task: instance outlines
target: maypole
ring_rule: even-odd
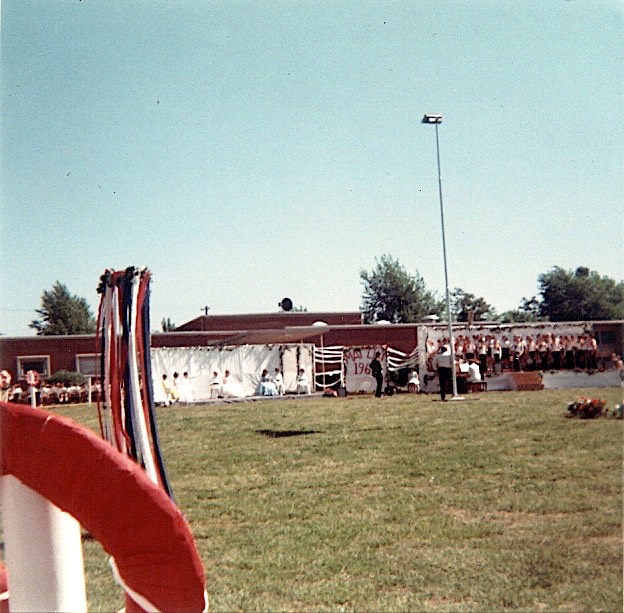
[[[149,293],[150,273],[146,268],[130,267],[123,271],[104,271],[98,290],[101,295],[98,326],[98,334],[104,378],[103,402],[100,406],[102,436],[121,452],[129,456],[143,467],[151,480],[160,485],[172,496],[160,450],[153,398],[150,349]]]
[[[208,606],[203,567],[188,524],[174,503],[159,447],[151,374],[149,303],[150,271],[131,267],[123,271],[108,270],[101,276],[97,339],[101,357],[104,401],[98,401],[102,438],[75,422],[48,411],[0,402],[0,494],[8,575],[8,592],[5,570],[0,563],[0,610],[86,610],[80,530],[80,524],[99,542],[110,556],[113,573],[126,592],[126,611],[206,611]]]

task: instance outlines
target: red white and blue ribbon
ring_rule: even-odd
[[[151,276],[148,269],[130,267],[122,271],[105,270],[97,291],[101,294],[98,322],[98,338],[101,355],[101,371],[103,375],[103,401],[100,405],[100,423],[103,437],[121,452],[133,459],[142,466],[150,479],[160,485],[172,498],[172,493],[160,451],[153,393],[150,350],[149,285]]]

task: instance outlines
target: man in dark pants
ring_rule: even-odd
[[[369,365],[372,375],[376,381],[376,385],[375,396],[379,398],[382,394],[383,377],[381,364],[379,360],[380,352],[376,352],[375,356]]]
[[[446,345],[440,347],[439,352],[435,358],[435,366],[437,369],[440,388],[440,394],[442,402],[446,400],[446,391],[447,383],[452,380],[452,362],[450,348]]]

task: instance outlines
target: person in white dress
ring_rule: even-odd
[[[411,370],[409,375],[408,384],[408,392],[413,393],[420,393],[420,382],[418,374],[415,370]]]
[[[193,403],[194,399],[193,397],[192,382],[187,371],[184,371],[183,375],[178,384],[180,395],[180,402],[187,404]]]
[[[285,389],[283,376],[281,371],[279,368],[275,368],[275,373],[273,379],[276,388],[277,394],[281,396],[285,394]]]
[[[217,371],[213,371],[213,375],[210,384],[210,399],[218,398],[222,395],[222,391],[223,383]]]
[[[245,396],[243,385],[236,380],[229,370],[224,370],[222,393],[224,398],[241,398]]]
[[[297,394],[310,394],[310,385],[308,377],[303,368],[302,367],[299,371],[297,378]]]

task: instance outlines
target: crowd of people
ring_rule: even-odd
[[[40,380],[33,386],[24,381],[11,382],[11,377],[7,370],[3,372],[0,382],[0,401],[18,403],[31,403],[31,390],[35,389],[36,404],[46,406],[60,404],[84,403],[89,401],[96,402],[101,399],[102,389],[99,380],[86,381],[81,384]]]
[[[477,364],[482,379],[493,374],[499,374],[506,370],[520,371],[541,370],[579,370],[594,371],[599,368],[597,341],[592,334],[570,335],[540,334],[498,336],[490,334],[477,334],[470,336],[461,334],[454,338],[455,357],[469,365]],[[440,338],[437,342],[427,339],[427,348],[428,370],[434,371],[433,361],[441,346],[448,345],[448,338]]]
[[[177,403],[188,404],[194,402],[193,384],[188,372],[184,372],[181,378],[178,372],[174,372],[171,378],[166,374],[162,374],[162,385],[165,398],[165,407]],[[225,369],[222,376],[216,369],[212,374],[209,384],[210,399],[234,398],[246,396],[242,384],[229,370]],[[280,396],[285,395],[286,391],[283,374],[280,368],[275,368],[273,374],[269,374],[268,369],[263,369],[261,373],[256,391],[257,396]],[[297,394],[310,393],[310,384],[306,371],[302,368],[298,371],[297,380]]]

